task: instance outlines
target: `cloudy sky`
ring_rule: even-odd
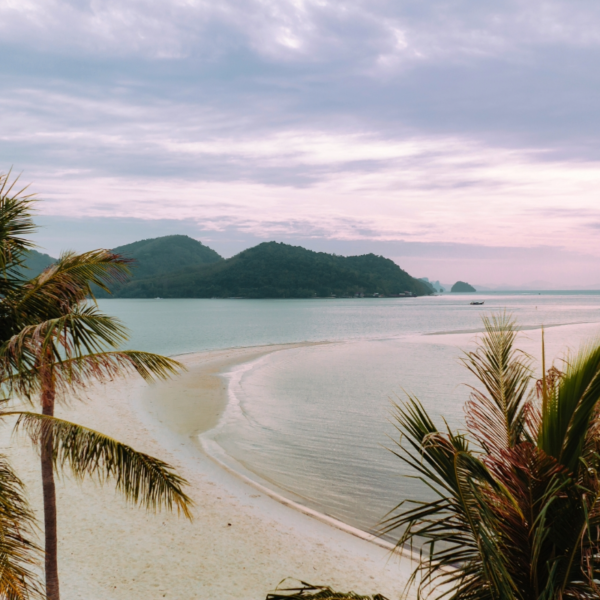
[[[373,252],[389,256],[414,275],[450,282],[460,278],[477,283],[523,285],[538,281],[564,286],[600,287],[600,3],[595,0],[515,0],[490,3],[479,0],[91,0],[0,0],[0,159],[0,172],[13,167],[40,197],[38,242],[52,255],[65,248],[111,247],[146,237],[185,232],[228,256],[258,242],[273,239],[342,254]]]

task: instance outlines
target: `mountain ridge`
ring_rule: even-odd
[[[160,278],[137,279],[126,285],[117,297],[156,297],[209,298],[213,297],[276,298],[303,298],[360,295],[430,295],[434,290],[430,285],[412,277],[391,260],[374,254],[346,257],[308,250],[304,248],[276,242],[264,242],[232,257],[209,265],[195,266],[184,272],[167,274]]]
[[[341,256],[276,242],[264,242],[225,260],[212,249],[195,239],[180,234],[141,240],[113,248],[112,251],[132,260],[132,277],[128,282],[111,285],[112,295],[100,289],[93,290],[98,298],[226,298],[233,297],[256,298],[308,298],[321,297],[429,295],[436,291],[429,283],[411,276],[390,259],[370,253],[356,256]],[[51,257],[34,251],[32,255],[36,266],[29,274],[33,277],[54,261]]]

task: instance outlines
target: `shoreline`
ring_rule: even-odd
[[[221,406],[217,401],[225,386],[215,366],[298,345],[282,345],[201,353],[179,357],[189,367],[188,394],[178,378],[164,384],[149,386],[137,377],[89,387],[85,401],[57,406],[57,416],[90,427],[169,463],[190,483],[186,491],[195,502],[193,523],[168,512],[150,513],[125,503],[110,483],[102,486],[91,481],[77,482],[66,475],[57,480],[57,496],[61,595],[64,600],[160,600],[164,598],[194,600],[262,600],[286,578],[330,586],[335,589],[366,594],[380,593],[392,600],[400,596],[415,564],[409,557],[399,555],[281,503],[217,465],[200,450],[193,434],[200,427],[217,421]],[[36,517],[43,523],[39,458],[23,436],[13,436],[7,425],[0,430],[4,450],[26,487]],[[186,417],[203,399],[206,403],[203,420]],[[167,391],[162,413],[155,395]],[[199,395],[201,385],[208,384],[206,397]],[[190,374],[194,369],[205,369],[203,373]]]
[[[230,456],[229,461],[236,464],[236,469],[218,456],[224,452],[218,444],[205,435],[216,427],[229,402],[227,378],[231,370],[270,354],[296,348],[324,345],[337,342],[302,342],[296,343],[256,346],[187,354],[172,357],[185,363],[189,370],[175,382],[162,382],[149,388],[144,395],[145,408],[175,433],[186,436],[203,454],[220,468],[230,473],[236,478],[278,502],[325,524],[350,534],[358,538],[381,547],[391,553],[401,554],[411,559],[416,558],[409,550],[396,548],[392,543],[295,501],[277,489],[264,484],[259,476],[240,465]],[[198,396],[186,397],[191,387],[195,390],[201,389],[206,407],[202,412],[197,409]],[[215,451],[211,446],[216,446],[219,450]]]
[[[163,382],[158,382],[148,387],[144,394],[144,399],[148,410],[175,433],[195,439],[200,434],[210,430],[216,426],[228,403],[227,384],[224,379],[227,372],[235,367],[278,351],[302,347],[325,345],[333,342],[300,342],[295,343],[255,346],[189,353],[171,357],[182,363],[188,370],[174,379]],[[202,393],[203,409],[198,411],[198,393]]]
[[[216,428],[229,402],[228,381],[229,373],[234,369],[273,353],[297,348],[340,343],[324,341],[263,345],[184,354],[173,356],[188,368],[179,381],[161,382],[146,389],[137,406],[149,418],[156,420],[163,426],[162,435],[168,430],[171,443],[180,444],[182,438],[186,439],[188,455],[198,453],[214,466],[213,474],[239,499],[248,493],[248,488],[260,493],[249,495],[271,517],[277,512],[286,526],[292,524],[304,531],[308,523],[318,536],[326,538],[340,536],[352,555],[351,561],[367,562],[377,555],[381,560],[380,575],[390,569],[395,588],[394,592],[389,591],[389,581],[378,581],[372,574],[373,587],[361,590],[360,584],[333,584],[329,581],[311,579],[311,583],[331,585],[341,591],[357,591],[363,594],[383,593],[391,598],[400,596],[418,557],[407,549],[397,549],[393,544],[327,515],[300,504],[260,482],[260,477],[252,472],[253,478],[244,474],[245,468],[239,465],[239,470],[232,467],[207,448],[207,442],[220,446],[204,435]],[[198,410],[198,392],[202,393],[205,411]],[[185,397],[191,385],[194,390],[193,398]],[[302,576],[296,581],[307,581]],[[323,542],[317,542],[318,546],[323,547]],[[413,594],[405,597],[411,599]]]

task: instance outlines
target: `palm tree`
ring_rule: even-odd
[[[584,346],[576,356],[566,356],[563,369],[546,368],[543,351],[541,379],[533,384],[531,357],[515,349],[516,323],[505,314],[484,319],[485,332],[476,351],[465,354],[464,364],[478,379],[482,388],[474,388],[465,407],[467,432],[438,429],[418,399],[411,397],[396,408],[397,427],[402,434],[396,454],[414,469],[433,494],[433,499],[400,504],[385,524],[385,531],[401,530],[398,545],[420,545],[420,560],[411,580],[422,596],[460,600],[536,600],[597,599],[600,595],[600,345]]]
[[[39,549],[31,539],[35,522],[27,501],[24,488],[22,483],[11,468],[5,456],[1,455],[0,460],[0,598],[8,600],[26,600],[33,594],[39,594],[40,590],[32,567],[36,565]]]
[[[29,507],[23,484],[14,472],[5,456],[0,454],[0,598],[14,600],[26,599],[41,592],[32,568],[37,564],[39,549],[32,540],[35,526],[34,516]],[[7,242],[0,245],[0,298],[4,297],[20,282],[16,276],[23,262],[24,251],[30,246],[30,242],[21,237],[31,232],[30,220],[23,215],[23,205],[31,199],[22,192],[13,193],[15,182],[10,185],[8,177],[0,178],[0,238]],[[0,329],[4,323],[3,306],[0,301]],[[11,199],[15,195],[21,198],[20,203]],[[0,405],[4,403],[0,398]]]
[[[1,382],[7,398],[16,395],[32,403],[39,399],[42,412],[3,409],[1,416],[18,416],[16,427],[27,432],[40,453],[43,485],[45,548],[45,591],[47,600],[59,600],[56,503],[54,471],[68,469],[78,478],[91,476],[102,482],[112,479],[126,498],[149,509],[175,508],[190,519],[191,500],[183,491],[186,482],[167,464],[97,432],[54,416],[55,402],[93,382],[104,382],[133,371],[147,380],[168,377],[182,366],[174,360],[148,353],[117,349],[126,339],[126,330],[118,320],[101,313],[93,301],[94,285],[106,290],[111,283],[128,275],[127,261],[105,249],[83,254],[64,253],[58,262],[30,281],[25,280],[22,274],[25,252],[32,244],[22,237],[35,229],[30,216],[32,199],[21,192],[13,193],[5,177],[0,195],[0,254],[3,258],[3,296],[0,300],[0,364]]]

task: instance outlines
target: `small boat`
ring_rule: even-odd
[[[477,306],[485,304],[484,303],[484,301],[473,301],[469,304],[472,305],[477,305]]]

